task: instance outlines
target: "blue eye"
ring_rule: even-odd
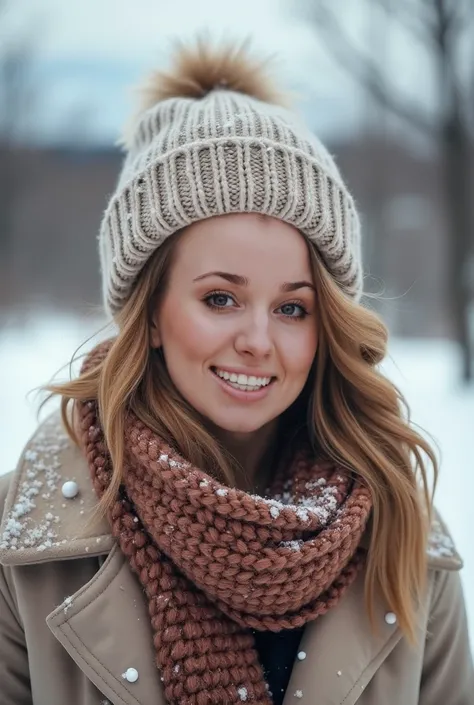
[[[233,297],[228,294],[224,292],[214,292],[205,297],[204,301],[208,307],[215,309],[222,309],[232,307],[235,303]]]
[[[279,309],[283,315],[289,318],[297,319],[301,319],[305,318],[308,314],[307,310],[303,306],[302,304],[294,302],[290,302],[282,305]]]

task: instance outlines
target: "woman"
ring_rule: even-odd
[[[329,153],[279,101],[262,70],[239,49],[214,50],[201,41],[195,48],[181,49],[172,73],[154,75],[145,90],[146,101],[125,142],[127,152],[122,174],[104,217],[99,240],[105,302],[117,325],[119,334],[88,354],[79,378],[51,390],[62,395],[64,433],[56,415],[44,423],[29,443],[13,476],[2,480],[6,499],[2,528],[0,638],[2,703],[8,705],[174,704],[275,703],[468,705],[474,703],[474,680],[458,571],[462,564],[445,528],[432,512],[426,462],[436,465],[432,450],[403,417],[400,393],[377,371],[386,349],[386,329],[375,315],[361,306],[362,282],[358,219],[352,200]]]

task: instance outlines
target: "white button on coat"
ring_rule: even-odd
[[[304,660],[306,657],[306,652],[302,651],[300,651],[299,653],[298,651],[297,658],[300,660]]]
[[[127,671],[121,676],[124,678],[129,682],[132,683],[136,682],[138,679],[138,671],[134,668],[128,668]]]
[[[390,625],[394,625],[397,621],[397,619],[396,615],[392,612],[388,612],[387,614],[386,612],[385,619],[386,623]]]
[[[66,481],[62,486],[62,493],[65,498],[71,499],[77,496],[79,489],[78,484],[74,481]]]

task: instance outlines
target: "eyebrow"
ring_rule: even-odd
[[[249,279],[241,275],[220,271],[212,271],[201,275],[192,280],[195,282],[200,281],[210,277],[219,277],[235,285],[244,287],[249,285]],[[280,288],[282,292],[292,292],[302,288],[309,288],[314,291],[315,290],[314,286],[311,282],[304,280],[299,281],[283,283]]]

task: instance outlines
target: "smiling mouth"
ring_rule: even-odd
[[[261,377],[250,375],[231,373],[216,367],[211,367],[211,371],[218,377],[225,382],[231,387],[237,390],[249,392],[258,391],[270,385],[276,378],[272,376]]]

